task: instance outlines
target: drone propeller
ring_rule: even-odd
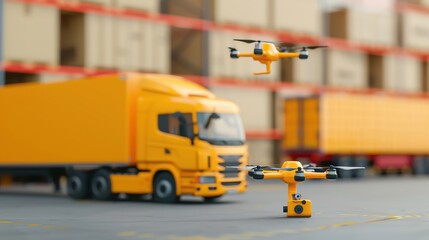
[[[270,168],[270,170],[279,170],[290,171],[297,170],[297,168]]]
[[[328,167],[321,167],[309,166],[305,169],[319,170],[336,169],[346,170],[350,170],[365,169],[365,167],[361,167],[345,166],[337,166],[331,165]]]
[[[232,39],[235,41],[239,41],[247,43],[262,42],[267,42],[265,41],[258,40],[246,39]]]
[[[280,52],[289,52],[290,49],[287,47],[283,45],[279,45],[281,46],[277,46],[277,50]]]
[[[303,167],[304,169],[312,167],[316,167],[316,164],[312,163],[308,163],[310,164],[304,164]]]
[[[243,169],[249,171],[253,170],[254,171],[261,171],[265,169],[269,169],[272,168],[268,166],[254,165],[249,165],[245,166],[227,166],[227,168],[232,168]]]
[[[312,50],[314,49],[321,48],[325,48],[329,46],[314,45],[312,46],[302,46],[289,48],[288,51],[295,51],[300,50],[304,51],[308,49]]]

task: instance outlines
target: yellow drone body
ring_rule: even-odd
[[[237,59],[241,57],[252,57],[254,60],[266,65],[266,72],[257,72],[253,74],[256,75],[269,74],[271,71],[271,63],[278,60],[282,58],[291,58],[308,59],[309,54],[307,49],[312,49],[321,48],[327,46],[305,46],[292,48],[288,48],[282,45],[286,43],[263,41],[259,40],[239,39],[234,39],[235,41],[239,41],[247,43],[251,43],[256,42],[255,47],[253,52],[241,53],[236,49],[230,47],[230,58]],[[298,53],[293,51],[301,49]]]
[[[312,205],[310,200],[301,198],[301,194],[297,193],[297,185],[303,182],[307,179],[337,179],[337,174],[336,169],[348,170],[361,169],[365,169],[362,167],[329,166],[329,168],[317,167],[313,165],[303,165],[297,161],[285,161],[280,168],[265,166],[254,166],[238,167],[247,169],[249,171],[248,175],[258,180],[267,179],[279,179],[288,184],[288,197],[287,206],[283,206],[283,212],[285,212],[287,217],[311,217],[312,213]]]

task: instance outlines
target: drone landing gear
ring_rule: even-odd
[[[271,71],[271,62],[267,62],[265,63],[266,67],[266,72],[256,72],[252,74],[256,75],[260,75],[269,74]]]
[[[286,213],[287,218],[288,217],[311,217],[312,213],[312,205],[310,200],[302,199],[304,200],[292,200],[288,201],[288,206],[284,206],[283,208],[283,212]]]

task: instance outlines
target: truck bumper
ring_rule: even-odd
[[[196,184],[194,193],[193,195],[195,196],[208,197],[220,196],[225,194],[234,193],[243,193],[246,191],[247,187],[247,183],[245,179],[244,178],[242,179],[235,179],[235,181],[231,181],[231,180],[226,181],[223,179],[219,179],[215,182],[217,183],[207,184]]]

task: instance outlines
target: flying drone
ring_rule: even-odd
[[[280,179],[288,185],[288,198],[287,205],[282,208],[287,217],[311,217],[312,213],[312,208],[311,201],[307,199],[302,199],[301,194],[297,193],[297,185],[303,182],[307,179],[328,179],[330,180],[337,179],[337,169],[347,170],[364,169],[364,167],[337,166],[319,167],[311,164],[303,165],[298,161],[285,161],[280,168],[256,165],[238,166],[231,166],[228,168],[237,168],[247,170],[249,176],[257,180],[268,179]]]
[[[235,48],[229,47],[230,51],[230,57],[233,59],[237,59],[240,57],[251,57],[255,60],[260,62],[266,65],[266,72],[257,72],[253,74],[256,75],[269,74],[271,71],[271,63],[281,58],[298,58],[303,60],[308,59],[309,55],[308,49],[309,50],[320,48],[324,48],[328,46],[311,46],[289,47],[285,47],[287,43],[281,42],[275,42],[258,40],[244,39],[234,39],[235,41],[239,41],[247,43],[255,43],[255,47],[253,53],[241,53]]]

